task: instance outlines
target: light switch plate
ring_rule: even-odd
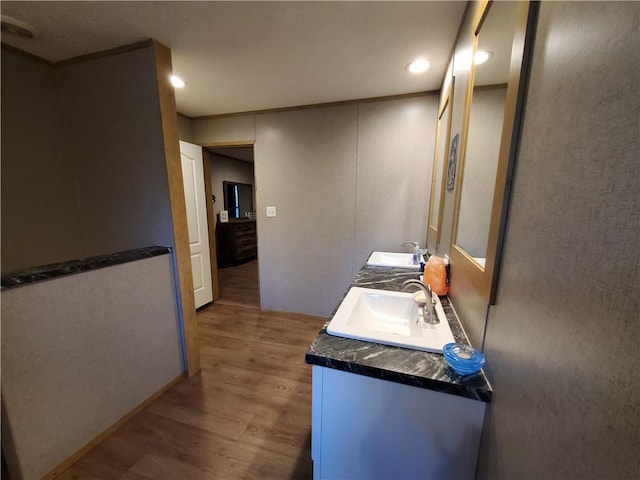
[[[267,217],[276,217],[276,207],[274,206],[267,206],[266,209],[266,213]]]

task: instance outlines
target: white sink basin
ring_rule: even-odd
[[[444,345],[455,341],[439,299],[435,307],[440,323],[433,325],[424,323],[421,319],[416,323],[420,308],[414,300],[412,293],[352,287],[338,308],[326,330],[331,335],[432,352],[441,353]]]
[[[419,269],[421,265],[414,265],[412,261],[413,257],[412,253],[402,253],[386,252],[374,251],[372,253],[367,261],[367,265],[373,266],[396,267],[404,268]]]

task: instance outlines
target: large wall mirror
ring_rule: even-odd
[[[457,189],[454,210],[452,240],[450,248],[453,282],[458,278],[465,287],[460,289],[460,295],[475,295],[476,305],[489,305],[495,302],[495,292],[509,191],[518,133],[515,123],[520,114],[524,94],[521,79],[526,31],[530,2],[506,2],[496,1],[483,4],[479,9],[473,22],[474,40],[460,155],[459,165],[460,185]],[[479,332],[483,331],[483,326],[478,326]]]
[[[244,218],[248,212],[254,212],[253,197],[253,185],[227,181],[223,181],[224,201],[224,207],[228,212],[229,218]]]
[[[429,211],[427,242],[427,247],[432,254],[437,253],[441,237],[441,227],[445,177],[446,166],[449,153],[449,147],[451,124],[452,93],[454,88],[454,80],[452,76],[451,82],[445,93],[442,97],[438,112],[438,119],[436,133],[436,143],[434,157],[432,176],[432,184]]]
[[[483,269],[485,268],[492,208],[505,110],[505,102],[508,82],[516,12],[519,5],[515,2],[497,2],[490,5],[477,38],[474,60],[474,72],[468,114],[468,122],[466,138],[466,150],[460,197],[455,243],[463,250]]]

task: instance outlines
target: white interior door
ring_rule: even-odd
[[[180,141],[180,149],[187,215],[194,288],[195,304],[197,308],[213,300],[208,230],[206,212],[206,205],[202,150],[200,146]]]

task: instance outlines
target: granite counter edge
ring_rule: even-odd
[[[33,267],[1,275],[1,284],[2,290],[14,288],[65,276],[72,275],[117,265],[171,253],[173,248],[166,246],[150,246],[130,250],[101,255],[41,266]]]
[[[364,375],[371,377],[454,395],[484,402],[490,404],[492,397],[492,388],[483,370],[476,374],[456,380],[457,375],[452,371],[446,375],[455,377],[450,379],[440,379],[428,375],[415,375],[409,372],[385,368],[379,365],[369,365],[353,359],[341,358],[329,349],[320,348],[325,352],[317,351],[316,347],[320,344],[326,344],[332,336],[327,334],[326,329],[339,305],[338,304],[315,338],[305,356],[306,363]],[[403,281],[410,278],[417,278],[421,273],[404,269],[372,267],[364,265],[356,275],[350,287],[357,286],[368,288],[377,288],[387,290],[397,290]],[[461,343],[469,344],[468,338],[448,297],[440,297],[444,310],[453,332],[455,340]],[[415,355],[418,351],[380,345],[373,342],[362,342],[372,346],[376,345],[381,348],[395,350],[397,355],[399,351],[406,350],[407,355]],[[437,367],[440,362],[443,368],[450,370],[445,361],[437,362],[430,360],[431,367]]]

